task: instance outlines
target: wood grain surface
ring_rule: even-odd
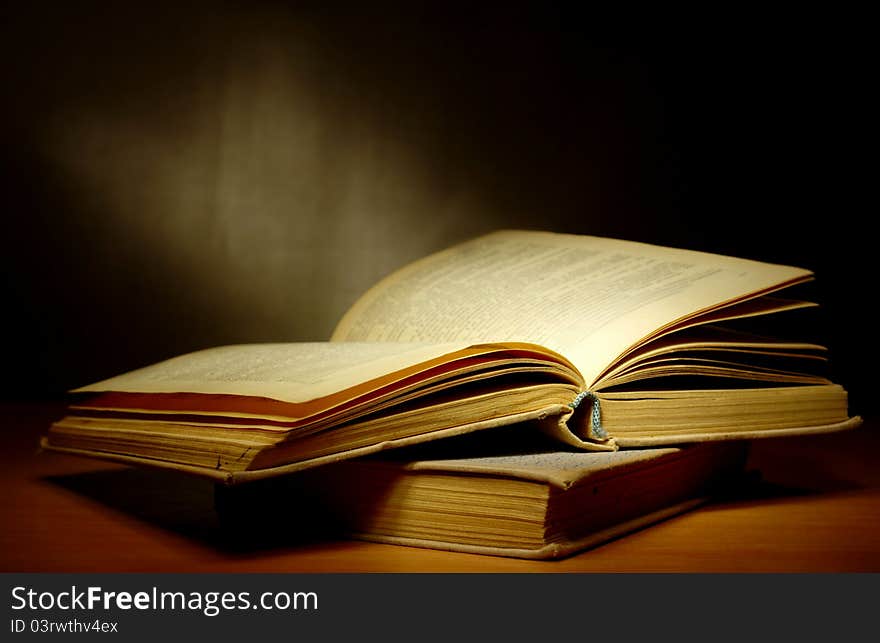
[[[38,451],[38,440],[50,420],[62,412],[58,403],[8,402],[2,405],[3,436],[7,443],[1,454],[0,572],[596,572],[880,572],[880,442],[875,421],[869,420],[859,430],[836,435],[766,440],[754,444],[750,458],[751,481],[728,497],[569,558],[557,561],[530,561],[349,541],[309,526],[308,516],[297,515],[297,498],[279,502],[274,513],[247,538],[233,537],[219,524],[213,508],[213,488],[211,482],[167,473],[135,469]]]

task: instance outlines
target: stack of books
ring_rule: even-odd
[[[537,231],[502,230],[454,246],[403,267],[368,290],[343,316],[328,342],[228,345],[190,353],[74,390],[65,416],[51,426],[42,441],[45,449],[210,477],[223,489],[257,489],[267,484],[318,499],[326,514],[354,537],[418,546],[532,558],[562,557],[690,508],[737,478],[752,439],[851,430],[862,421],[849,413],[846,389],[828,379],[828,350],[808,337],[791,337],[817,305],[802,296],[814,275],[806,269],[615,239]]]

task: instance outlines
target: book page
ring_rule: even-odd
[[[581,372],[588,384],[593,382],[612,361],[630,347],[661,328],[686,317],[741,298],[767,292],[810,277],[809,270],[711,254],[597,237],[525,231],[500,231],[458,245],[408,265],[375,285],[346,313],[333,334],[332,341],[445,342],[453,341],[492,342],[519,341],[541,344],[566,356]]]
[[[296,403],[316,399],[465,348],[467,343],[427,344],[421,343],[339,344],[316,342],[312,343],[274,343],[222,346],[186,354],[77,389],[72,392],[98,392],[111,391],[157,393],[176,393],[180,392],[258,396]]]

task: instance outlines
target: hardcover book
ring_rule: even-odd
[[[195,351],[74,390],[66,415],[52,425],[42,443],[48,449],[136,464],[173,468],[232,483],[280,474],[390,449],[511,424],[534,423],[564,446],[610,453],[626,447],[663,446],[845,430],[859,425],[860,418],[849,414],[846,390],[826,377],[827,348],[807,338],[793,337],[796,317],[816,304],[785,294],[814,278],[807,269],[614,239],[537,231],[504,230],[470,240],[411,263],[380,281],[351,306],[327,342],[232,345]]]
[[[297,498],[296,529],[301,532],[304,518],[309,525],[319,525],[322,537],[349,537],[368,541],[472,553],[536,559],[557,559],[585,550],[692,509],[712,499],[738,483],[746,460],[749,444],[739,441],[717,441],[685,446],[596,452],[565,450],[546,445],[512,449],[494,455],[497,440],[487,439],[478,450],[462,444],[462,438],[447,439],[448,447],[435,442],[350,460],[237,486],[217,485],[217,509],[222,522],[233,532],[248,538],[256,524],[271,533],[277,533],[278,508]]]

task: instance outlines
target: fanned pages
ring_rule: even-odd
[[[809,312],[816,304],[778,292],[812,280],[809,270],[717,255],[604,238],[530,231],[499,231],[458,245],[407,265],[369,289],[343,316],[329,342],[227,346],[198,351],[76,389],[66,416],[53,424],[43,442],[46,448],[134,463],[175,468],[232,482],[279,474],[388,449],[526,421],[571,447],[610,452],[622,446],[662,445],[849,429],[861,422],[849,414],[845,389],[827,379],[827,348],[808,339],[759,332],[754,327],[772,319],[775,332],[788,316]]]

